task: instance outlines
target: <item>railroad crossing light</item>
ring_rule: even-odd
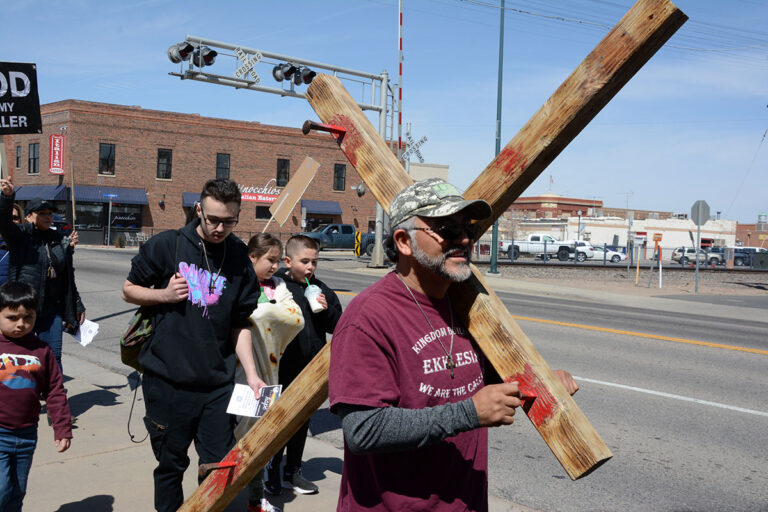
[[[307,67],[303,67],[300,71],[295,74],[293,80],[295,85],[300,85],[303,83],[310,84],[316,75],[316,72]]]
[[[190,43],[186,42],[181,42],[171,46],[167,51],[167,55],[171,61],[176,64],[180,63],[189,59],[194,49],[194,47]]]
[[[209,66],[213,64],[217,55],[217,51],[213,50],[206,46],[195,50],[193,54],[192,61],[194,65],[201,68],[205,66]]]
[[[297,67],[289,63],[283,63],[275,66],[272,73],[275,80],[281,82],[286,79],[290,79],[298,70]]]

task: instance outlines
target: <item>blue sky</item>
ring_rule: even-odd
[[[751,224],[768,208],[768,87],[768,0],[679,0],[675,2],[690,19],[529,188],[524,195],[549,193],[600,200],[607,206],[687,212],[697,199],[706,199],[713,214]],[[63,2],[20,0],[4,3],[0,20],[0,60],[37,63],[41,103],[77,99],[298,127],[315,114],[304,100],[184,80],[167,75],[180,68],[167,60],[166,49],[188,34],[373,73],[386,69],[397,83],[397,0],[324,0],[212,2],[74,0]],[[451,181],[465,189],[494,156],[500,0],[404,0],[403,116],[417,139],[425,135],[430,139],[421,149],[426,162],[451,165]],[[501,146],[506,144],[631,6],[629,0],[506,0]],[[232,74],[235,59],[220,55],[210,72]],[[264,85],[277,86],[271,77],[271,65],[256,66]],[[362,94],[350,84],[352,96]]]

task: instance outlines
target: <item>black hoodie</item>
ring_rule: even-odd
[[[310,284],[319,285],[326,298],[328,309],[313,314],[304,293],[307,286],[306,282],[296,282],[288,273],[288,269],[282,268],[274,274],[283,279],[297,304],[300,306],[305,322],[304,328],[287,346],[280,360],[279,367],[279,383],[286,387],[295,378],[322,348],[326,342],[326,333],[331,335],[342,313],[342,307],[334,291],[313,275],[309,280]]]
[[[258,282],[247,254],[247,246],[232,233],[220,244],[205,243],[195,231],[200,221],[196,219],[180,230],[167,231],[152,237],[132,260],[132,267],[127,280],[134,284],[146,287],[165,288],[175,270],[187,279],[189,294],[187,300],[173,304],[160,304],[155,307],[155,329],[150,343],[143,347],[139,359],[145,370],[180,386],[202,389],[213,389],[233,382],[236,360],[234,340],[231,335],[233,329],[250,327],[248,318],[256,307],[259,295]],[[211,274],[215,278],[211,286]],[[204,249],[207,253],[207,264]]]

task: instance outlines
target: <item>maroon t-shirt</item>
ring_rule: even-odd
[[[40,399],[44,399],[51,417],[54,434],[54,439],[72,438],[71,416],[61,372],[50,347],[36,336],[31,333],[19,339],[9,339],[0,333],[0,401],[3,405],[0,409],[0,427],[11,430],[29,427],[38,423],[41,408]]]
[[[342,316],[333,334],[329,380],[329,395],[331,406],[342,403],[372,407],[394,407],[417,409],[466,400],[484,386],[484,380],[476,346],[454,311],[454,337],[452,354],[456,366],[453,379],[446,367],[447,357],[439,341],[448,351],[451,342],[448,298],[432,299],[414,290],[414,294],[432,325],[433,331],[403,284],[393,272],[353,299]],[[354,455],[346,445],[338,510],[447,511],[487,511],[487,428],[478,428],[446,439],[431,447],[395,453]]]

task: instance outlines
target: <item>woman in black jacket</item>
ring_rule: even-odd
[[[70,238],[51,228],[55,207],[46,201],[38,199],[30,201],[25,208],[27,225],[17,225],[12,220],[14,189],[10,181],[2,178],[0,185],[0,233],[10,252],[8,280],[28,283],[37,291],[39,303],[34,331],[41,339],[50,345],[61,368],[62,334],[65,325],[68,332],[75,332],[85,318],[85,310],[74,282],[73,250]]]

